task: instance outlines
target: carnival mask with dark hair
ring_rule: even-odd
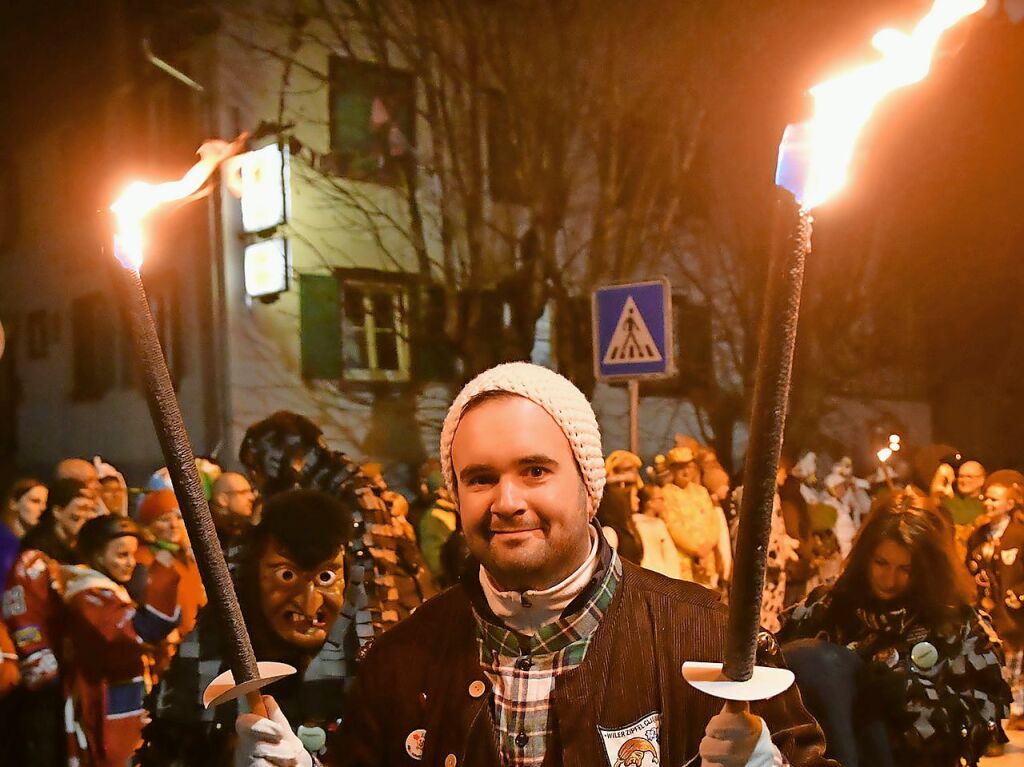
[[[330,495],[314,490],[293,490],[278,494],[268,500],[260,523],[253,532],[253,550],[257,555],[253,574],[257,585],[262,616],[275,635],[289,645],[314,652],[325,642],[340,612],[344,597],[344,553],[352,528],[351,517],[343,505]]]
[[[311,564],[297,561],[277,540],[268,539],[258,562],[258,579],[264,618],[277,636],[288,644],[310,651],[315,651],[323,645],[342,608],[344,597],[344,552],[341,548],[331,557]]]

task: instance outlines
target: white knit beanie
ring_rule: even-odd
[[[451,457],[452,441],[467,406],[477,396],[487,392],[506,392],[523,397],[539,405],[553,418],[567,438],[581,473],[588,496],[592,504],[591,512],[596,512],[602,498],[606,475],[600,433],[596,417],[590,404],[582,392],[568,379],[546,368],[525,362],[513,362],[498,365],[478,375],[463,388],[450,407],[443,425],[440,443],[440,461],[445,483],[453,498],[457,498]]]

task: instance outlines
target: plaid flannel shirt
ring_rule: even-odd
[[[612,553],[612,559],[600,584],[581,607],[544,625],[531,637],[518,634],[502,626],[487,621],[475,612],[481,667],[493,685],[492,712],[497,735],[500,760],[503,767],[539,767],[543,762],[552,728],[550,720],[550,696],[558,675],[581,665],[593,637],[611,602],[622,576],[622,564],[617,554]]]

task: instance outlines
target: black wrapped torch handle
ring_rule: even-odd
[[[754,386],[751,422],[745,467],[731,591],[723,673],[733,681],[747,681],[752,677],[755,664],[765,573],[778,466],[786,419],[805,260],[810,248],[812,221],[809,213],[797,207],[792,197],[784,192],[778,208],[783,220],[788,222],[797,217],[797,225],[790,233],[786,246],[775,252],[771,262],[761,326],[758,361]]]
[[[220,619],[224,630],[226,659],[237,684],[259,679],[259,674],[252,646],[211,516],[190,443],[157,334],[140,274],[137,270],[126,268],[124,282],[134,347],[151,416],[208,597]]]

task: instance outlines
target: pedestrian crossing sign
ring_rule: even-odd
[[[595,376],[601,380],[668,377],[674,374],[672,350],[671,295],[667,279],[601,287],[594,291],[592,299],[592,323],[593,327]]]

